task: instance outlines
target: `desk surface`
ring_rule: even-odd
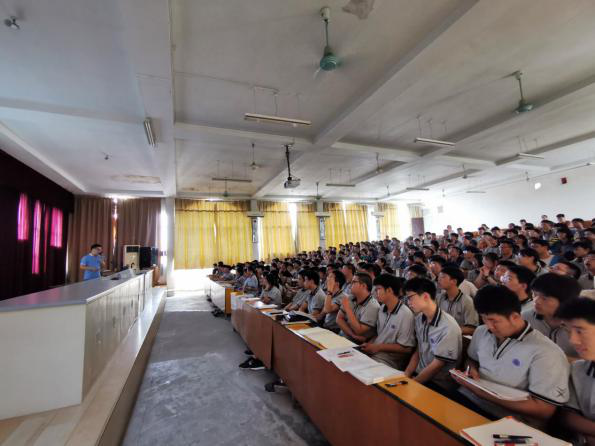
[[[137,277],[115,280],[107,278],[95,279],[71,284],[0,301],[0,312],[16,311],[40,308],[85,304],[91,301],[100,295],[124,283]]]

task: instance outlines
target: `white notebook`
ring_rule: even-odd
[[[476,446],[494,446],[493,434],[506,435],[516,435],[531,436],[530,442],[542,446],[572,446],[572,444],[548,435],[511,417],[507,417],[494,422],[461,430],[460,435]]]
[[[521,401],[529,399],[529,393],[525,391],[493,382],[488,380],[482,379],[475,380],[461,371],[452,369],[449,372],[453,375],[469,383],[495,397],[502,400],[513,401]]]
[[[259,301],[255,301],[250,305],[254,308],[259,309],[276,309],[277,307],[277,305],[273,304],[266,304],[258,300]]]
[[[383,364],[376,363],[375,366],[359,369],[349,371],[349,373],[365,385],[370,385],[375,384],[394,378],[404,376],[404,372]]]
[[[331,331],[318,327],[313,328],[300,330],[296,331],[308,339],[322,345],[326,349],[352,347],[357,345],[347,339],[336,334]]]

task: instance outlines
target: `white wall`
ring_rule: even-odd
[[[586,166],[570,171],[550,174],[528,181],[523,181],[487,189],[483,189],[479,186],[472,189],[486,190],[486,194],[469,194],[463,193],[436,199],[424,201],[424,217],[426,230],[439,233],[450,223],[454,228],[461,227],[465,230],[474,230],[482,224],[504,226],[511,222],[518,223],[523,218],[530,222],[539,223],[541,215],[546,214],[554,222],[556,213],[564,213],[568,219],[576,217],[587,219],[595,218],[595,166]],[[565,177],[569,180],[566,185],[561,184],[560,177]],[[543,185],[539,190],[535,190],[534,185],[538,181]],[[443,213],[438,213],[438,206],[443,206]]]

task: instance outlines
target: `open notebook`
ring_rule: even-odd
[[[519,401],[526,400],[530,397],[528,392],[511,387],[503,385],[484,379],[475,380],[468,376],[462,371],[451,369],[449,372],[453,375],[497,398],[502,400],[513,401]]]
[[[506,435],[515,435],[530,436],[530,442],[542,446],[572,446],[571,444],[546,434],[511,417],[507,417],[494,422],[461,430],[460,435],[476,446],[494,446],[493,434]]]
[[[325,349],[348,347],[353,347],[357,345],[352,342],[330,331],[322,328],[317,327],[308,329],[298,330],[297,332],[308,339],[322,345]]]

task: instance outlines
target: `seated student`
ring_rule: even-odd
[[[580,286],[576,280],[567,276],[563,276],[552,273],[548,273],[536,278],[532,285],[533,297],[535,306],[533,310],[527,310],[522,312],[522,316],[526,321],[530,323],[531,327],[539,331],[558,345],[571,360],[577,358],[577,353],[570,343],[568,333],[562,326],[562,322],[554,317],[554,315],[561,304],[571,299],[578,298],[581,290]]]
[[[528,248],[519,250],[518,264],[527,268],[537,276],[539,276],[549,272],[545,265],[539,258],[539,254],[534,249]]]
[[[407,268],[405,274],[405,278],[408,280],[418,277],[422,278],[426,278],[428,272],[426,268],[422,265],[418,264],[413,264]]]
[[[268,273],[264,273],[263,278],[263,288],[261,293],[259,297],[265,304],[269,304],[282,305],[282,294],[279,288],[278,277],[275,273],[270,272]]]
[[[322,267],[322,266],[318,268],[319,280],[320,287],[322,291],[326,293],[326,283],[327,271],[328,267]]]
[[[247,294],[257,294],[260,288],[259,284],[258,279],[255,273],[256,271],[253,265],[249,265],[245,270],[244,274],[245,278],[242,287],[242,291]]]
[[[453,316],[461,328],[463,334],[472,334],[479,323],[479,318],[473,305],[473,301],[471,297],[460,290],[459,287],[464,278],[462,271],[458,268],[454,266],[447,266],[443,268],[438,277],[438,285],[442,292],[437,296],[436,301],[439,307],[444,311]]]
[[[585,437],[588,445],[595,446],[595,300],[580,298],[567,301],[561,305],[555,316],[563,321],[569,333],[570,342],[578,353],[581,359],[572,363],[570,367],[570,398],[566,406],[560,413],[560,421],[569,430]]]
[[[514,262],[515,261],[514,256],[514,250],[515,246],[513,241],[508,239],[506,239],[501,241],[499,246],[500,252],[500,260],[506,260]]]
[[[551,267],[557,263],[561,259],[550,252],[549,247],[549,242],[545,240],[537,238],[533,238],[530,243],[530,247],[536,251],[537,251],[540,260],[544,263],[547,268]]]
[[[236,266],[236,277],[233,283],[234,290],[241,290],[243,289],[243,285],[246,278],[245,274],[243,273],[245,272],[243,264],[239,264],[237,265]]]
[[[580,269],[573,263],[566,260],[561,260],[551,267],[550,272],[562,275],[566,275],[571,277],[577,280],[580,278],[581,274]]]
[[[365,268],[365,270],[371,278],[372,282],[373,283],[376,277],[378,277],[381,273],[381,268],[376,264],[367,264]],[[371,293],[375,300],[376,298],[377,300],[377,296],[375,287],[373,285],[372,291]]]
[[[468,349],[468,374],[474,379],[484,379],[529,392],[528,400],[516,401],[501,400],[459,379],[455,379],[461,386],[459,391],[482,411],[498,418],[510,415],[520,416],[537,427],[542,427],[545,421],[553,415],[557,406],[564,404],[568,401],[569,393],[568,384],[569,366],[565,356],[560,348],[521,317],[521,305],[516,294],[506,287],[489,285],[479,290],[474,301],[475,307],[484,324],[476,329]]]
[[[308,291],[306,298],[302,303],[300,307],[300,311],[308,313],[317,318],[319,317],[324,306],[325,294],[320,287],[320,278],[318,269],[314,270],[309,269],[304,272],[304,286]]]
[[[448,370],[457,366],[462,354],[462,338],[461,329],[454,318],[439,308],[435,300],[436,294],[436,288],[433,282],[425,278],[414,278],[407,281],[404,286],[404,291],[410,308],[416,313],[415,322],[415,330],[417,341],[417,347],[405,371],[405,375],[409,377],[415,376],[415,380],[426,385],[446,391],[453,389],[454,383],[449,377]]]
[[[352,281],[352,298],[344,295],[336,321],[341,330],[341,335],[346,337],[357,343],[365,342],[373,337],[379,310],[379,304],[371,294],[373,286],[371,277],[366,273],[357,273]]]
[[[352,282],[356,269],[354,265],[349,263],[343,265],[341,271],[345,277],[345,284],[343,288],[343,293],[349,296],[351,295],[351,290]]]
[[[298,287],[294,294],[291,302],[286,305],[284,309],[287,311],[294,311],[299,310],[301,306],[306,299],[310,292],[306,288],[304,283],[305,279],[304,275],[305,271],[303,269],[299,271],[297,278],[298,283]]]
[[[595,297],[593,291],[595,288],[595,250],[586,256],[585,261],[586,273],[579,278],[579,283],[583,290],[585,290],[584,294],[590,297]]]
[[[324,328],[328,329],[337,333],[341,330],[336,321],[338,311],[339,311],[342,300],[346,296],[343,291],[345,283],[345,277],[341,271],[337,270],[329,270],[327,274],[327,278],[326,282],[327,288],[323,309],[320,316],[324,318]]]
[[[516,294],[521,304],[521,310],[524,311],[533,309],[534,305],[531,290],[531,284],[535,278],[535,275],[526,267],[516,265],[514,266],[510,266],[502,278],[502,282],[505,286]]]
[[[374,285],[377,291],[378,299],[381,304],[376,323],[376,336],[367,343],[362,344],[362,351],[370,355],[376,360],[386,364],[399,370],[405,370],[416,342],[415,335],[415,323],[413,314],[400,298],[404,280],[388,274],[382,274],[374,280]]]
[[[497,284],[498,280],[494,277],[495,275],[495,271],[498,265],[498,255],[492,252],[483,255],[482,262],[482,267],[479,268],[479,273],[475,279],[474,284],[478,289],[488,284]]]
[[[219,274],[217,279],[218,281],[229,282],[233,281],[235,278],[233,274],[231,272],[231,266],[229,265],[224,265],[219,268]]]
[[[581,271],[581,275],[586,273],[585,259],[591,250],[591,242],[584,240],[581,241],[577,241],[573,243],[574,250],[573,251],[575,257],[572,261]]]

